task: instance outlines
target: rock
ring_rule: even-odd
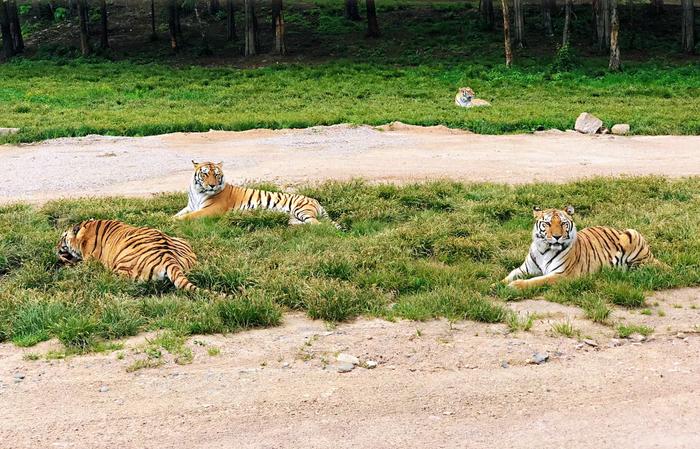
[[[609,343],[609,346],[612,347],[617,347],[622,346],[623,342],[622,340],[616,339],[611,339]]]
[[[506,361],[502,361],[500,365],[503,368],[509,368],[509,363]]]
[[[289,362],[286,362],[282,363],[282,368],[290,368],[291,364]]]
[[[599,132],[603,126],[603,122],[599,119],[591,114],[584,112],[579,115],[575,123],[575,130],[581,133],[588,134],[595,134]]]
[[[373,360],[367,360],[365,363],[365,367],[368,369],[373,369],[377,367],[379,363]]]
[[[584,339],[583,342],[584,343],[589,346],[593,347],[597,347],[599,345],[594,340],[588,339]]]
[[[677,333],[675,337],[680,339],[684,339],[685,338],[685,334],[681,332]]]
[[[625,135],[629,133],[630,129],[630,125],[628,124],[615,124],[611,129],[612,134],[619,135]]]
[[[354,365],[359,365],[360,362],[358,358],[349,354],[345,353],[341,353],[336,357],[337,361],[345,363],[350,363]]]
[[[646,341],[647,338],[640,334],[636,333],[629,336],[629,339],[635,342],[639,342],[640,343]]]
[[[543,364],[547,362],[549,358],[549,354],[547,353],[535,353],[532,358],[532,363],[540,365],[541,364]]]
[[[109,387],[104,385],[99,388],[99,392],[104,393],[109,391]]]
[[[10,135],[19,133],[20,129],[21,128],[4,128],[0,127],[0,136]]]
[[[575,348],[578,350],[582,349],[585,345],[586,344],[581,343],[577,343],[579,344],[576,344]]]
[[[16,373],[14,376],[14,378],[18,380],[22,380],[25,379],[25,375],[22,373]]]
[[[351,363],[343,362],[342,363],[336,364],[334,368],[337,372],[342,373],[346,373],[352,371],[355,367],[355,365]]]

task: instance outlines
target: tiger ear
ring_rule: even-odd
[[[574,207],[572,205],[568,205],[567,207],[566,205],[565,211],[568,215],[573,216],[575,211]]]
[[[72,231],[74,235],[77,235],[81,228],[81,224],[78,224],[73,226]]]
[[[539,216],[541,212],[541,208],[538,206],[533,206],[533,215],[535,218],[539,217]]]
[[[195,168],[197,168],[200,164],[197,162],[193,160],[191,160],[192,163]]]
[[[221,161],[215,164],[215,165],[219,167],[220,168],[222,168],[223,164],[223,161]]]

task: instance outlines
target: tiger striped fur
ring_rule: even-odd
[[[196,257],[190,245],[184,240],[169,236],[156,229],[144,227],[136,227],[114,220],[88,220],[71,227],[63,233],[57,247],[57,254],[60,261],[65,264],[73,264],[85,259],[97,260],[110,270],[135,280],[147,281],[168,279],[179,289],[190,291],[198,290],[196,286],[190,282],[185,273],[193,267],[196,261]]]
[[[195,170],[192,182],[188,191],[188,205],[174,216],[178,219],[191,219],[224,214],[230,210],[269,209],[284,212],[290,215],[289,224],[293,225],[304,224],[319,224],[319,218],[328,218],[338,230],[342,230],[341,226],[330,219],[326,211],[317,200],[303,195],[245,188],[232,185],[225,182],[222,164],[209,162],[199,163],[192,161]]]
[[[560,280],[594,273],[605,267],[618,267],[624,269],[648,263],[663,265],[654,258],[648,245],[643,236],[635,229],[619,230],[602,226],[589,227],[578,232],[572,218],[574,211],[573,206],[568,206],[565,210],[549,209],[543,211],[538,206],[532,210],[536,220],[532,234],[533,239],[528,256],[523,264],[510,272],[503,282],[514,288],[522,289],[555,283]],[[519,279],[526,276],[537,276],[530,279]]]

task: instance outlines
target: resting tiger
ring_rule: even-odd
[[[327,213],[316,199],[297,194],[274,192],[240,187],[225,183],[222,163],[215,163],[209,162],[199,163],[192,161],[195,171],[188,193],[188,205],[174,216],[178,219],[190,219],[223,214],[230,210],[242,210],[263,208],[284,212],[290,215],[289,224],[293,225],[302,224],[317,224],[319,218],[329,218]],[[341,226],[331,220],[335,227],[342,230]]]
[[[490,106],[489,102],[485,100],[475,98],[476,96],[475,92],[469,87],[464,87],[459,89],[455,97],[455,105],[457,106],[469,108],[474,107]]]
[[[97,260],[110,270],[135,280],[147,281],[168,279],[179,289],[193,291],[198,288],[190,282],[185,274],[192,268],[196,261],[196,257],[190,245],[184,240],[169,236],[156,229],[144,227],[134,227],[115,220],[87,220],[74,226],[63,233],[57,247],[57,254],[60,261],[65,264],[74,264],[84,259],[92,259]]]
[[[622,231],[602,226],[589,227],[578,232],[572,218],[575,209],[570,205],[564,210],[548,209],[543,211],[538,207],[533,208],[533,213],[536,220],[532,234],[533,239],[528,256],[520,267],[513,270],[503,281],[512,287],[520,289],[555,283],[560,280],[594,273],[605,267],[615,267],[626,268],[648,263],[663,265],[654,258],[647,243],[642,235],[632,228]],[[525,276],[537,276],[530,279],[519,279]]]

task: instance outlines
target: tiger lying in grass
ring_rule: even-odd
[[[319,218],[329,218],[327,213],[317,200],[297,194],[274,192],[240,187],[225,183],[222,163],[215,163],[209,162],[199,163],[192,161],[195,171],[188,193],[188,205],[174,216],[178,219],[190,219],[223,214],[230,210],[271,209],[290,214],[289,224],[293,225],[302,224],[319,224]],[[331,220],[335,227],[342,230],[341,226]]]
[[[574,211],[573,206],[568,206],[565,210],[549,209],[543,211],[538,207],[532,209],[536,220],[532,233],[533,239],[528,256],[522,265],[512,271],[503,281],[512,287],[520,289],[556,283],[560,280],[594,273],[605,267],[616,267],[627,268],[649,263],[664,266],[654,258],[647,243],[642,235],[634,229],[628,229],[623,231],[601,226],[590,227],[578,232],[572,218]],[[529,275],[537,276],[530,279],[519,279]]]
[[[179,289],[194,291],[198,288],[190,282],[185,274],[192,268],[196,261],[196,257],[190,245],[182,239],[171,237],[155,229],[144,227],[134,227],[115,220],[87,220],[70,228],[62,234],[57,247],[58,258],[64,264],[74,264],[84,259],[92,259],[97,260],[110,270],[135,280],[147,281],[168,279]]]

